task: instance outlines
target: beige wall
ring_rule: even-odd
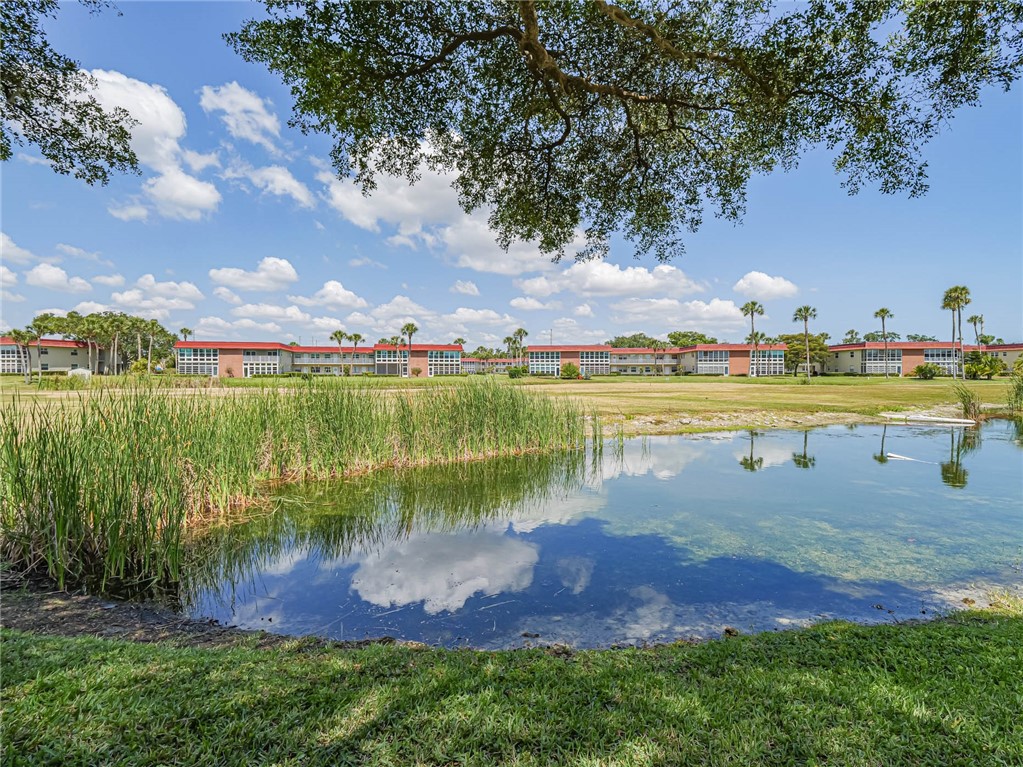
[[[861,354],[860,350],[843,350],[829,353],[826,369],[827,372],[840,374],[851,372],[859,374],[861,371]]]
[[[88,349],[83,348],[53,347],[43,347],[41,358],[34,344],[31,348],[32,365],[34,369],[38,368],[40,360],[44,366],[44,371],[65,371],[77,368],[88,369],[89,365]],[[95,349],[93,353],[95,359]]]

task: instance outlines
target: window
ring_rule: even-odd
[[[698,351],[696,373],[698,374],[729,375],[729,352],[726,350],[709,350],[707,351]]]
[[[953,375],[959,372],[959,354],[957,349],[953,348],[931,348],[924,351],[924,363],[935,364],[942,368],[943,372],[949,375]]]
[[[49,354],[49,350],[47,348],[43,347],[39,350],[40,357],[41,356],[45,356]]]
[[[884,349],[864,349],[860,373],[865,374],[884,374],[887,368],[887,373],[902,376],[902,349],[888,349],[887,365],[884,356]]]
[[[580,371],[585,374],[596,375],[608,375],[610,372],[610,351],[584,351],[580,353]]]
[[[539,374],[560,375],[561,361],[561,355],[560,351],[529,351],[529,370],[530,374]]]
[[[756,375],[764,376],[777,375],[782,375],[785,373],[784,366],[784,351],[780,350],[768,350],[758,349],[755,356],[751,353],[751,363],[754,367]]]
[[[23,373],[23,362],[20,351],[16,346],[5,346],[0,348],[0,373]]]
[[[70,356],[78,356],[78,350],[76,349],[74,349],[70,351]]]
[[[178,373],[183,374],[217,376],[219,365],[219,350],[206,348],[185,348],[177,350],[178,361],[176,368]]]
[[[48,371],[49,367],[48,363],[41,363],[41,367],[40,365],[42,371]]]
[[[407,374],[408,362],[408,350],[382,349],[376,351],[375,355],[376,367],[375,374],[382,375],[394,375],[403,376]]]
[[[461,352],[456,350],[432,350],[427,353],[428,361],[428,376],[443,375],[458,375],[461,371]]]

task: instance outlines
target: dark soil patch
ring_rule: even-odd
[[[392,644],[417,645],[388,637],[357,642],[340,642],[308,637],[297,638],[223,625],[214,620],[199,620],[186,617],[165,606],[148,602],[130,602],[59,590],[50,582],[36,578],[26,579],[5,572],[0,580],[0,627],[49,636],[87,636],[141,642],[167,642],[184,647],[206,648],[243,646],[264,649],[286,646],[297,648],[330,647],[356,648],[370,644]]]

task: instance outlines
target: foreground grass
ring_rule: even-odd
[[[927,624],[865,627],[833,622],[807,630],[733,638],[699,645],[600,651],[529,650],[497,653],[383,646],[354,650],[326,648],[302,641],[277,649],[192,649],[87,638],[46,638],[9,631],[3,634],[3,760],[8,765],[208,765],[411,765],[456,764],[677,765],[681,764],[1002,765],[1023,764],[1023,614],[1019,610],[974,612]]]

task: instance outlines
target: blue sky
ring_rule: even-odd
[[[599,342],[621,333],[693,329],[738,342],[749,330],[737,307],[754,297],[767,307],[756,326],[770,335],[797,331],[793,308],[808,303],[819,311],[813,327],[839,340],[847,329],[876,330],[873,312],[883,305],[893,311],[892,331],[949,337],[950,317],[939,308],[943,290],[956,283],[970,286],[973,302],[965,312],[984,314],[986,331],[1010,341],[1023,340],[1023,101],[1020,90],[985,92],[982,108],[964,110],[926,150],[931,190],[923,199],[885,196],[869,189],[851,197],[844,192],[825,152],[810,153],[796,171],[753,179],[744,223],[738,226],[710,218],[670,265],[634,259],[627,243],[617,243],[606,262],[553,264],[527,243],[501,252],[485,227],[486,213],[463,214],[444,177],[428,176],[414,188],[387,179],[370,199],[328,169],[329,142],[288,129],[291,97],[276,77],[237,56],[220,37],[261,9],[247,3],[123,3],[116,13],[89,14],[71,3],[49,27],[51,42],[96,75],[104,103],[125,105],[141,122],[134,139],[143,174],[119,177],[103,188],[56,175],[27,147],[3,167],[1,204],[3,294],[0,326],[21,327],[41,310],[119,310],[157,318],[172,331],[188,325],[200,339],[326,341],[338,326],[372,340],[396,334],[408,319],[420,325],[420,342],[445,342],[462,335],[470,346],[496,345],[516,327],[525,327],[533,343]]]

